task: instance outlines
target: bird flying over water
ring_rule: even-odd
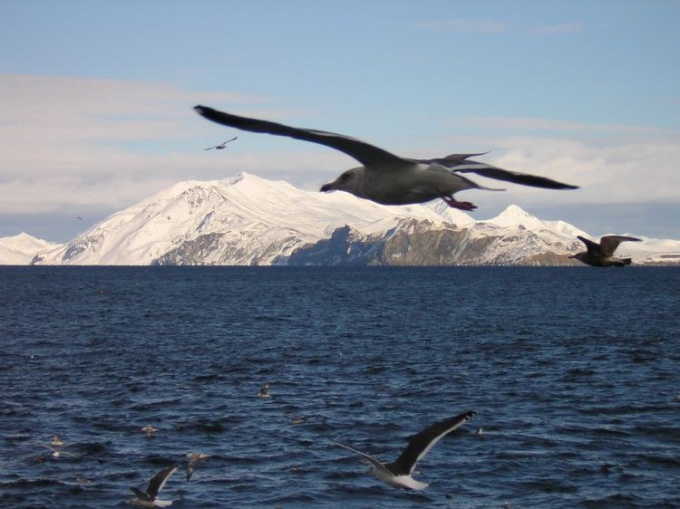
[[[130,489],[136,494],[136,498],[128,501],[129,504],[137,506],[150,508],[157,507],[166,507],[172,505],[173,502],[169,500],[162,500],[158,498],[160,491],[162,490],[170,476],[178,470],[178,466],[171,466],[155,474],[150,480],[145,492],[134,487]]]
[[[628,241],[638,242],[642,239],[627,236],[611,235],[601,237],[599,244],[581,236],[576,237],[586,245],[587,251],[580,252],[568,258],[576,259],[591,266],[606,267],[614,266],[621,267],[631,264],[631,258],[619,258],[612,256],[621,242]]]
[[[194,108],[203,117],[220,124],[247,131],[283,136],[324,145],[342,152],[358,161],[362,166],[345,171],[334,181],[322,186],[320,190],[324,192],[339,190],[385,205],[403,205],[427,202],[440,197],[451,207],[469,211],[477,207],[469,202],[459,202],[453,197],[456,192],[471,189],[488,189],[464,177],[464,173],[474,173],[484,177],[530,186],[552,189],[573,189],[577,187],[546,178],[502,169],[488,164],[475,161],[468,158],[484,154],[453,154],[442,158],[428,159],[404,158],[352,137],[319,130],[293,127],[273,122],[234,115],[199,105]]]
[[[389,463],[383,463],[376,458],[366,453],[357,450],[349,446],[336,442],[335,443],[364,457],[371,465],[370,473],[383,482],[393,487],[414,490],[423,490],[429,485],[413,479],[412,474],[416,465],[442,437],[453,431],[470,420],[475,413],[474,411],[468,411],[464,413],[437,423],[411,437],[408,444],[396,461]]]
[[[220,144],[210,147],[203,149],[206,150],[220,150],[225,149],[228,143],[235,141],[237,138],[236,136]]]
[[[210,456],[206,454],[198,453],[191,453],[186,455],[188,460],[186,471],[186,480],[188,481],[190,480],[197,465],[199,461],[206,460],[210,458]]]
[[[152,436],[152,434],[159,430],[155,428],[151,425],[149,424],[139,430],[142,431],[146,433],[146,437],[150,440]]]
[[[75,454],[65,451],[60,447],[62,446],[55,446],[42,444],[44,445],[42,446],[52,451],[52,455],[54,458],[58,458],[62,455],[64,455],[73,457],[77,456]]]

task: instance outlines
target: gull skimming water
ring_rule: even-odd
[[[210,457],[209,455],[201,453],[191,453],[186,455],[188,460],[186,471],[186,480],[188,481],[190,480],[199,461],[208,460]]]
[[[72,453],[63,450],[59,447],[55,447],[50,445],[44,445],[42,446],[52,451],[52,455],[54,458],[58,458],[62,455],[70,456],[72,457],[76,457],[76,455]]]
[[[128,501],[129,504],[144,507],[166,507],[172,505],[173,502],[169,500],[162,500],[158,498],[160,491],[162,490],[170,476],[178,470],[178,466],[171,466],[155,474],[151,479],[145,492],[133,487],[131,489],[136,496],[136,498]]]
[[[581,236],[577,237],[586,245],[587,251],[578,253],[569,257],[588,265],[602,267],[616,266],[621,267],[631,264],[632,260],[629,258],[619,258],[612,256],[621,242],[628,241],[638,242],[642,240],[633,237],[614,235],[604,236],[600,239],[599,244]]]
[[[422,490],[427,488],[428,484],[413,479],[412,474],[416,465],[442,437],[453,431],[470,420],[475,413],[474,411],[468,411],[464,413],[437,423],[411,437],[408,444],[396,461],[389,463],[382,463],[377,458],[346,445],[336,442],[335,443],[364,457],[372,466],[370,473],[383,482],[393,487],[414,490]]]
[[[477,207],[471,203],[455,201],[454,193],[468,189],[488,189],[464,177],[463,173],[474,173],[484,177],[530,186],[553,189],[573,189],[577,187],[546,178],[507,170],[469,159],[480,154],[453,154],[442,158],[422,159],[404,158],[357,139],[339,134],[311,129],[293,127],[273,122],[234,115],[203,106],[196,106],[195,110],[205,118],[220,124],[247,131],[283,136],[324,145],[335,149],[355,159],[363,165],[346,171],[335,180],[321,187],[322,192],[340,190],[385,205],[403,205],[427,202],[440,197],[451,207],[470,211]]]
[[[139,430],[146,433],[146,436],[149,441],[150,440],[152,436],[152,434],[159,430],[155,428],[151,425],[149,424]]]

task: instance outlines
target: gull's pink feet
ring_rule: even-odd
[[[470,211],[474,210],[478,207],[470,202],[461,202],[457,201],[451,196],[443,196],[442,199],[446,202],[449,207],[455,208],[466,211]]]

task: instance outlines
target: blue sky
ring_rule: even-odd
[[[228,111],[352,135],[408,157],[436,157],[455,152],[491,151],[482,160],[510,169],[544,175],[582,186],[579,191],[555,192],[509,185],[505,193],[469,191],[459,196],[480,206],[473,217],[487,219],[513,203],[544,219],[565,219],[595,236],[607,233],[631,233],[661,238],[680,238],[680,32],[680,3],[672,0],[466,1],[402,0],[295,1],[59,1],[7,0],[0,5],[0,237],[24,231],[48,240],[66,241],[91,224],[181,180],[216,180],[244,171],[314,190],[356,162],[327,148],[264,135],[241,133],[204,121],[191,110],[196,103]],[[206,152],[202,149],[236,135],[240,138],[223,152]]]

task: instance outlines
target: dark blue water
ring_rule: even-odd
[[[172,464],[183,464],[188,452],[211,454],[187,483],[182,470],[170,479],[161,498],[174,500],[173,508],[413,508],[680,508],[680,269],[500,268],[390,269],[287,268],[82,268],[26,267],[0,269],[0,434],[0,506],[16,508],[63,507],[123,507],[132,487],[144,488],[152,474]],[[438,420],[472,408],[478,412],[472,422],[442,440],[419,465],[417,479],[431,483],[425,492],[398,491],[365,474],[367,468],[356,455],[333,444],[331,440],[346,442],[392,461],[411,434]],[[55,459],[45,446],[55,434],[64,437],[66,453]],[[262,383],[271,382],[271,400],[254,397]],[[159,429],[149,441],[139,429],[149,423]],[[297,416],[307,417],[300,425],[290,423]]]

